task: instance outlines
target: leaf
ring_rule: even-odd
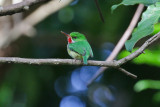
[[[154,50],[147,50],[149,49],[145,50],[145,54],[142,54],[136,58],[132,60],[133,63],[140,64],[146,64],[152,66],[160,67],[160,53],[159,55],[160,51],[160,48],[158,48]],[[125,50],[126,51],[122,51],[118,56],[118,60],[119,59],[123,58],[129,55],[131,53],[129,52]],[[138,49],[137,47],[136,49],[132,50],[134,51]]]
[[[116,9],[118,6],[123,5],[133,5],[138,4],[151,5],[157,3],[155,2],[160,2],[160,0],[124,0],[119,4],[115,5],[114,4],[111,8],[112,11]]]
[[[134,90],[137,92],[138,92],[148,89],[160,89],[160,81],[154,80],[141,80],[137,82],[134,86]]]
[[[160,17],[160,2],[158,2],[154,5],[152,5],[148,6],[147,10],[143,13],[142,18],[142,19],[138,24],[138,26],[136,30],[134,30],[136,31],[132,33],[132,38],[125,43],[126,49],[131,52],[134,46],[137,42],[137,41],[146,36],[150,34],[154,31],[154,23],[155,25],[158,21]]]
[[[154,30],[151,35],[154,35],[158,33],[159,31],[160,33],[160,23],[158,23],[154,25]]]

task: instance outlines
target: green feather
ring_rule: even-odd
[[[81,58],[83,58],[83,63],[86,64],[87,64],[87,58],[88,60],[89,56],[92,56],[93,58],[93,53],[91,48],[89,44],[86,40],[82,41],[79,41],[74,43],[68,44],[68,47],[70,51],[73,51],[78,54],[82,56]],[[71,56],[76,59],[79,59],[75,57],[75,54],[74,56],[72,55],[68,52],[70,55]]]

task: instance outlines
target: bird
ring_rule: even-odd
[[[71,57],[75,59],[82,60],[83,62],[83,64],[87,65],[87,61],[90,56],[93,57],[93,53],[92,49],[85,36],[84,35],[84,34],[77,32],[71,32],[70,34],[64,33],[66,32],[61,31],[62,34],[66,35],[68,43],[67,45],[67,49],[68,53]]]

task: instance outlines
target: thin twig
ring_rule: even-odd
[[[129,72],[122,68],[118,68],[118,70],[133,78],[134,80],[135,78],[136,80],[137,76]]]
[[[98,0],[94,0],[99,13],[100,17],[103,23],[104,22],[105,22],[102,12],[99,5]]]
[[[0,6],[0,16],[10,15],[24,11],[29,10],[30,7],[36,4],[38,4],[44,2],[51,1],[49,0],[27,0],[19,3],[6,6]]]
[[[118,54],[124,45],[126,40],[130,37],[131,34],[139,19],[143,10],[144,6],[143,4],[140,4],[137,9],[128,27],[119,41],[115,47],[110,55],[106,60],[106,61],[110,61],[115,59],[115,58]],[[88,86],[89,85],[100,75],[108,68],[106,67],[101,67],[95,74],[88,82]]]

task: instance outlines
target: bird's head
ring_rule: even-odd
[[[86,40],[85,36],[82,34],[78,32],[73,32],[69,34],[65,33],[66,32],[61,31],[61,33],[67,36],[68,42],[68,43],[72,43],[80,41],[82,41]]]

